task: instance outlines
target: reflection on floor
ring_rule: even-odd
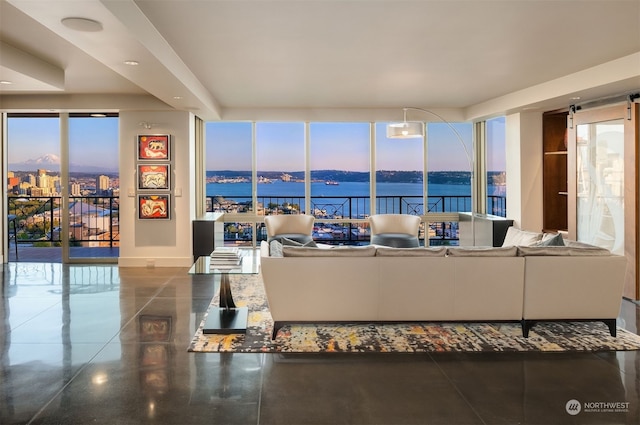
[[[364,354],[286,355],[246,354],[196,354],[185,351],[217,287],[207,276],[189,276],[186,269],[152,268],[120,268],[109,265],[65,265],[49,263],[12,263],[4,265],[0,314],[0,423],[5,424],[268,424],[630,424],[640,424],[640,352],[579,353]],[[637,333],[640,319],[640,306],[625,300],[618,325]]]

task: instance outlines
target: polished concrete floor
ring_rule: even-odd
[[[305,424],[640,424],[640,352],[571,353],[369,354],[284,355],[250,354],[199,354],[187,352],[187,347],[217,287],[206,276],[189,276],[186,269],[150,268],[120,268],[108,265],[64,265],[52,263],[11,263],[3,265],[2,300],[0,307],[0,424]],[[637,333],[640,322],[640,307],[625,300],[618,325]],[[566,409],[576,399],[582,411]]]

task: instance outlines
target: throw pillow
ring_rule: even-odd
[[[290,239],[286,237],[281,237],[280,241],[283,246],[294,246],[313,247],[313,248],[317,247],[316,243],[312,240],[305,243],[303,243]]]
[[[555,234],[545,233],[540,241],[534,244],[533,246],[565,246],[562,235],[560,234]]]
[[[510,226],[507,231],[502,247],[513,246],[530,246],[536,243],[542,239],[542,233],[531,232],[518,229],[512,226]]]
[[[269,252],[270,257],[283,257],[283,247],[282,243],[276,240],[274,240],[269,243],[270,254]]]

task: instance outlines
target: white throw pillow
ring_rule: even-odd
[[[502,247],[515,246],[530,246],[540,241],[543,235],[542,232],[537,232],[523,231],[512,226],[508,228]]]

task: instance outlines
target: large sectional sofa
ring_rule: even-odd
[[[519,321],[525,338],[536,321],[589,320],[606,322],[612,336],[616,336],[616,319],[620,310],[626,265],[625,257],[611,254],[608,250],[575,242],[565,243],[561,246],[524,246],[508,244],[524,242],[507,236],[506,246],[494,248],[485,247],[395,248],[377,246],[335,247],[284,246],[279,242],[261,242],[261,270],[269,306],[274,322],[273,338],[286,323],[349,322],[479,321]]]

